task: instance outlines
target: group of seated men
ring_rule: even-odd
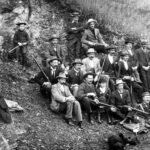
[[[125,41],[124,48],[117,52],[117,47],[109,46],[104,41],[99,31],[95,26],[98,22],[93,19],[89,19],[87,23],[88,27],[83,33],[81,40],[78,33],[84,30],[80,27],[78,21],[78,13],[73,13],[74,18],[68,30],[70,35],[71,35],[68,42],[68,53],[72,63],[68,67],[65,62],[65,55],[61,49],[62,48],[58,43],[58,38],[55,34],[51,39],[51,47],[45,58],[46,65],[41,72],[38,73],[32,80],[40,85],[40,90],[43,96],[48,96],[50,100],[50,107],[53,112],[65,112],[65,120],[69,125],[73,125],[72,118],[74,113],[79,127],[82,128],[82,111],[86,111],[89,123],[94,124],[93,117],[95,113],[97,120],[101,124],[101,114],[105,112],[108,123],[113,124],[117,122],[114,118],[122,120],[128,117],[134,106],[142,104],[144,99],[150,99],[150,52],[148,48],[148,42],[145,40],[141,40],[139,49],[133,49],[134,41],[128,37]],[[80,41],[86,55],[82,60],[79,53],[80,45]],[[70,54],[71,54],[76,58],[74,61]],[[103,105],[101,103],[108,104],[108,106]]]

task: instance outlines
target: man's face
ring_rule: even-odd
[[[149,104],[150,102],[150,96],[145,96],[143,97],[143,101],[145,104]]]
[[[115,54],[115,50],[113,49],[111,50],[110,50],[109,54],[112,56],[116,55]]]
[[[132,43],[127,43],[126,46],[127,50],[131,50],[132,48]]]
[[[88,53],[88,57],[91,59],[93,59],[95,57],[95,53]]]
[[[74,16],[73,19],[74,22],[78,22],[79,18],[79,16]]]
[[[22,24],[19,26],[19,28],[21,31],[25,30],[25,26],[26,25]]]
[[[79,71],[81,68],[81,64],[76,64],[74,67],[75,69]]]
[[[58,60],[53,60],[50,64],[53,68],[57,67],[59,63]]]
[[[123,90],[124,86],[124,84],[118,84],[117,87],[118,90]]]
[[[98,85],[102,88],[106,88],[107,87],[107,83],[105,82],[103,82]]]
[[[91,22],[89,25],[90,29],[92,29],[92,31],[95,27],[95,22]]]
[[[123,59],[124,61],[128,61],[129,57],[128,55],[124,56]]]
[[[93,75],[88,75],[86,78],[87,83],[92,84],[92,83],[94,79]]]
[[[58,44],[58,39],[53,39],[52,42],[54,45]]]
[[[59,78],[58,81],[61,85],[62,84],[66,83],[66,78]]]

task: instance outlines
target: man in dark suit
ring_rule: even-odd
[[[51,96],[50,92],[51,86],[52,85],[57,83],[57,79],[55,78],[60,74],[58,73],[65,71],[58,65],[58,61],[59,61],[57,57],[55,56],[54,56],[50,58],[48,62],[49,64],[49,66],[43,69],[43,72],[42,71],[37,74],[34,78],[34,81],[40,85],[40,90],[42,95],[48,97],[46,96],[50,97]],[[45,75],[43,74],[44,71]],[[45,76],[46,74],[47,78]],[[48,77],[49,81],[47,79]]]
[[[83,79],[83,73],[81,71],[81,67],[83,64],[81,60],[82,59],[75,59],[75,60],[72,64],[73,66],[71,70],[69,70],[68,75],[68,80],[67,81],[70,85],[70,87],[72,91],[74,96],[77,97],[77,93],[79,85],[82,83]]]
[[[129,90],[130,92],[131,90],[130,91],[131,87],[133,91],[136,97],[135,98],[137,103],[141,102],[142,98],[142,94],[143,90],[142,86],[137,82],[136,81],[133,75],[133,70],[131,65],[128,61],[129,59],[129,55],[126,51],[122,51],[121,55],[122,57],[122,62],[121,60],[118,64],[118,72],[117,76],[118,78],[122,78],[123,80],[124,82],[125,80],[126,85],[125,83],[125,88]],[[131,95],[131,97],[133,93],[130,93]]]
[[[68,24],[67,28],[68,38],[68,46],[69,56],[70,60],[73,60],[75,58],[80,58],[81,56],[81,50],[80,52],[81,46],[81,34],[84,29],[82,26],[82,25],[79,21],[80,12],[78,11],[76,11],[71,14],[73,18],[72,17],[72,21]]]
[[[91,124],[95,124],[94,123],[92,119],[92,115],[93,111],[98,111],[99,108],[96,103],[98,103],[98,100],[94,98],[96,98],[96,91],[95,87],[93,83],[94,78],[94,74],[92,73],[86,73],[83,78],[84,78],[84,80],[82,84],[80,84],[77,94],[77,97],[79,101],[83,107],[84,108],[88,115],[88,120]]]
[[[124,81],[123,83],[122,79],[117,79],[116,82],[116,89],[117,87],[116,92],[115,90],[112,94],[111,101],[111,105],[115,106],[117,108],[111,108],[111,112],[113,116],[118,118],[119,119],[123,120],[128,117],[130,116],[129,113],[132,109],[131,108],[131,100],[130,96],[129,91],[124,89]],[[122,121],[121,123],[123,123]]]
[[[89,28],[84,31],[81,41],[82,42],[82,46],[86,52],[88,52],[86,51],[90,48],[94,48],[98,53],[104,52],[105,47],[106,47],[109,45],[105,43],[99,31],[99,29],[95,28],[95,26],[97,23],[97,21],[93,19],[89,19],[87,23],[87,24]]]
[[[148,44],[146,40],[142,40],[144,41],[141,41],[141,48],[137,50],[137,52],[136,53],[139,65],[139,70],[142,82],[143,82],[144,90],[144,91],[148,91],[146,92],[150,91],[150,50],[148,49],[147,48],[147,44]]]
[[[115,47],[111,47],[108,49],[107,47],[108,53],[108,55],[107,55],[100,60],[100,63],[103,70],[102,73],[108,75],[109,75],[109,86],[112,92],[113,91],[115,90],[115,82],[116,74],[116,70],[117,56],[115,56],[115,52],[116,48]]]

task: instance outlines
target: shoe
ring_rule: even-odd
[[[88,120],[91,125],[94,125],[94,123],[92,119],[92,116],[91,115],[93,114],[89,113],[88,116]]]
[[[72,119],[65,118],[66,123],[71,126],[75,126],[74,125],[71,120]]]
[[[79,121],[78,123],[78,127],[82,130],[83,129],[82,122],[83,121]]]

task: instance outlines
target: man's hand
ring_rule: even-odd
[[[106,47],[110,46],[106,43],[103,45]]]
[[[110,109],[112,112],[116,112],[118,110],[116,108],[112,106]]]
[[[76,99],[72,96],[68,96],[70,97],[66,97],[66,101],[69,101],[67,102],[72,101],[74,102],[75,100]]]
[[[51,83],[49,82],[45,82],[44,81],[43,86],[47,88],[51,88]]]
[[[133,71],[137,70],[138,66],[134,66],[136,67],[132,67],[132,70],[135,70]]]
[[[142,66],[142,68],[146,71],[148,71],[150,68],[150,66],[145,67],[147,66]]]
[[[77,28],[75,26],[74,28],[70,28],[73,30],[77,30]]]
[[[98,99],[94,99],[94,102],[97,104],[99,104],[99,100]]]
[[[131,76],[124,76],[123,79],[127,80],[131,80]]]
[[[26,43],[28,42],[26,42],[22,43],[23,46],[28,44]]]
[[[90,42],[89,40],[88,44],[91,46],[94,46],[96,44],[94,42]]]
[[[87,93],[87,96],[91,96],[95,97],[97,95],[94,93]]]
[[[22,43],[18,42],[18,45],[20,46],[24,45]]]

